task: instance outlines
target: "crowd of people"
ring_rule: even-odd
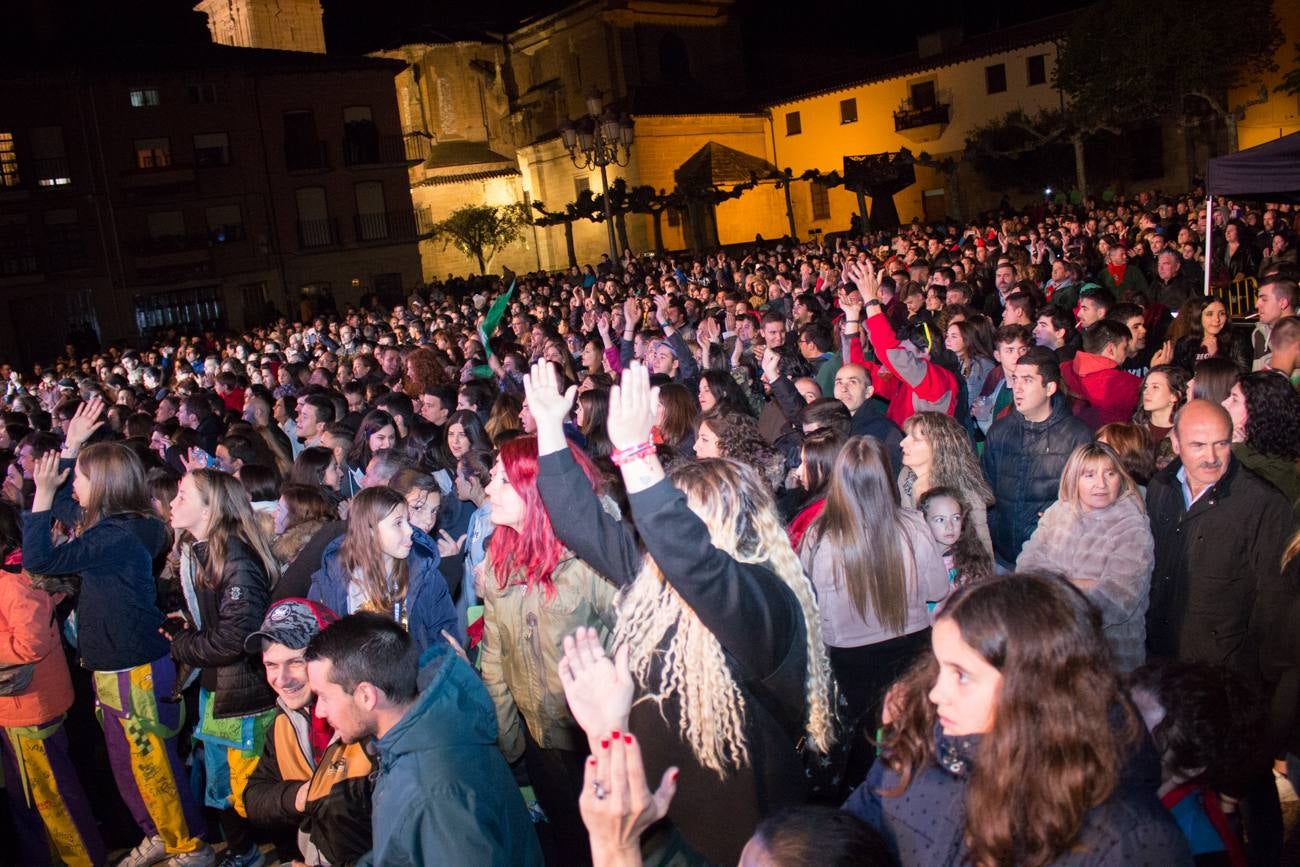
[[[997,865],[1277,864],[1283,842],[1280,800],[1300,778],[1300,298],[1294,245],[1300,209],[1228,205],[1207,214],[1201,199],[1143,193],[1134,199],[1028,211],[697,255],[633,256],[582,269],[423,286],[403,303],[219,334],[178,335],[21,371],[6,365],[0,448],[0,754],[18,864],[206,865],[489,864]],[[1205,272],[1215,286],[1249,287],[1256,315],[1232,322],[1221,291],[1202,292]]]

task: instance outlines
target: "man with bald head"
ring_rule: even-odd
[[[1298,591],[1283,580],[1281,557],[1295,524],[1289,502],[1282,493],[1231,456],[1232,420],[1222,405],[1194,399],[1177,412],[1170,437],[1177,459],[1151,479],[1146,501],[1156,547],[1147,615],[1147,644],[1150,657],[1224,665],[1259,689],[1268,708],[1282,672],[1290,663],[1282,649],[1290,627],[1286,618]],[[1251,848],[1251,863],[1279,863],[1282,825],[1280,810],[1270,768],[1265,763],[1249,776],[1243,791],[1243,807]],[[1269,756],[1284,745],[1268,743],[1260,754]]]
[[[866,435],[876,438],[884,445],[892,463],[892,469],[895,474],[901,469],[902,452],[901,447],[903,436],[901,429],[890,419],[886,417],[880,404],[872,398],[874,394],[874,385],[870,372],[862,365],[851,363],[842,366],[835,372],[833,396],[846,406],[852,416],[850,436]]]
[[[1283,585],[1279,562],[1294,521],[1286,497],[1231,456],[1232,420],[1223,406],[1195,399],[1178,411],[1170,440],[1178,458],[1151,480],[1146,500],[1155,542],[1155,560],[1147,619],[1148,650],[1152,656],[1223,664],[1257,681],[1261,680],[1260,650],[1269,643],[1273,617],[1287,609],[1291,592]]]

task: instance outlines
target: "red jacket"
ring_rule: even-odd
[[[0,697],[0,728],[30,726],[48,722],[67,711],[73,700],[73,690],[54,615],[57,599],[46,592],[33,588],[27,572],[0,570],[0,665],[36,664],[30,685],[18,695]],[[13,556],[10,565],[18,563],[18,556]]]
[[[872,377],[874,392],[889,400],[886,416],[901,427],[906,419],[918,412],[937,411],[955,417],[959,386],[955,376],[948,370],[903,348],[894,332],[894,328],[885,315],[865,316],[867,335],[881,364],[872,363],[866,359],[858,335],[850,337],[850,362],[864,367]]]
[[[1080,351],[1068,362],[1061,365],[1061,373],[1073,413],[1094,431],[1107,423],[1131,421],[1140,396],[1141,381],[1139,377],[1119,369],[1116,362],[1101,356]]]

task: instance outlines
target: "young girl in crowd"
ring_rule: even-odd
[[[1012,574],[964,585],[945,603],[932,632],[932,651],[891,689],[880,760],[843,807],[882,832],[903,867],[967,864],[988,867],[1010,864],[1120,867],[1137,864],[1187,865],[1191,857],[1178,827],[1156,799],[1157,758],[1146,742],[1141,721],[1125,694],[1093,606],[1062,578]]]
[[[397,427],[391,415],[385,411],[376,409],[366,414],[354,437],[352,445],[347,456],[348,474],[355,485],[360,486],[374,453],[381,450],[394,448],[399,443]]]
[[[957,489],[939,486],[930,488],[921,497],[916,506],[924,516],[933,536],[943,553],[944,563],[948,570],[950,586],[982,580],[994,574],[994,563],[987,549],[976,535],[973,524],[968,520],[969,511]]]
[[[361,610],[382,611],[406,626],[421,651],[442,639],[441,632],[456,633],[456,613],[439,565],[440,555],[422,532],[417,538],[410,523],[407,499],[389,487],[363,489],[352,501],[345,534],[331,543],[324,551],[321,567],[313,577],[308,596],[342,615]]]
[[[54,607],[63,599],[33,586],[29,575],[23,570],[19,510],[14,504],[0,501],[0,761],[10,815],[15,824],[18,864],[49,865],[51,850],[69,867],[91,867],[105,862],[105,847],[71,757],[63,720],[75,697],[61,641]]]
[[[81,451],[82,444],[99,427],[104,405],[98,400],[83,404],[69,422],[62,456],[77,461],[69,471],[56,451],[44,455],[34,468],[35,492],[32,511],[22,526],[24,569],[44,575],[78,575],[80,585],[75,612],[77,643],[82,665],[93,672],[94,687],[114,779],[133,817],[145,836],[123,864],[150,864],[169,857],[178,865],[212,863],[211,849],[199,838],[203,825],[201,814],[190,793],[176,744],[181,709],[160,699],[171,695],[177,675],[166,640],[158,631],[165,617],[158,607],[153,565],[164,544],[167,531],[153,511],[141,461],[126,445],[100,442]],[[52,544],[52,527],[55,516],[65,527],[81,529],[74,539],[57,546]]]
[[[188,613],[169,613],[169,624],[158,631],[171,640],[174,660],[199,671],[200,694],[194,738],[203,744],[203,762],[206,773],[205,803],[220,811],[221,827],[227,846],[226,867],[250,867],[263,863],[244,813],[243,789],[262,752],[263,738],[275,715],[275,696],[257,659],[244,652],[244,640],[260,627],[281,569],[250,505],[249,495],[236,478],[214,470],[193,470],[183,478],[171,507],[171,526],[181,536],[180,583]]]

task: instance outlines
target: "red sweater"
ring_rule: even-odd
[[[1119,369],[1116,362],[1101,356],[1080,351],[1067,363],[1061,365],[1061,372],[1073,413],[1095,431],[1106,424],[1131,421],[1140,396],[1141,381],[1139,377]]]

